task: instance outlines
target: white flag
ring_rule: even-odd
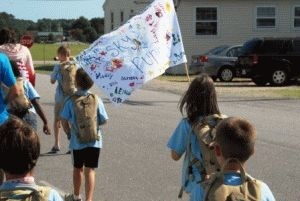
[[[176,14],[174,7],[173,0],[156,0],[141,14],[133,17],[125,24],[116,30],[112,32],[102,36],[97,40],[87,49],[80,53],[76,58],[77,62],[91,77],[98,87],[104,91],[113,103],[119,104],[126,100],[136,88],[140,87],[146,82],[164,73],[167,68],[186,62],[186,57],[183,46],[181,34]]]

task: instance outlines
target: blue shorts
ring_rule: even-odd
[[[98,164],[100,153],[100,148],[90,147],[85,148],[80,150],[74,150],[72,151],[73,165],[76,168],[81,168],[84,166],[90,168],[98,168]]]

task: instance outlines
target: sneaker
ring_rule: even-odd
[[[73,194],[68,194],[64,196],[64,201],[82,201],[82,199],[80,198],[75,199]]]
[[[47,153],[56,153],[61,150],[57,147],[53,146],[52,149]]]

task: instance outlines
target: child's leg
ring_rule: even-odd
[[[60,147],[59,137],[60,131],[59,133],[60,129],[60,116],[59,118],[61,108],[61,104],[59,103],[55,103],[54,112],[54,122],[53,126],[54,134],[54,144],[53,148],[57,148],[58,151]],[[52,151],[54,151],[53,149]]]
[[[94,168],[90,168],[86,167],[84,168],[85,180],[85,189],[86,201],[91,201],[93,200],[93,196],[95,185],[95,170]]]
[[[95,169],[98,168],[98,164],[100,153],[100,148],[90,147],[86,148],[85,147],[84,153],[85,165],[84,169],[85,179],[85,191],[86,201],[92,201],[93,199],[94,190],[95,186]]]
[[[74,167],[73,172],[73,180],[74,194],[75,196],[79,196],[80,194],[80,190],[83,174],[83,166],[82,168],[78,168]]]
[[[60,128],[60,120],[59,120],[55,118],[54,123],[53,130],[54,128],[54,136],[55,140],[54,143],[54,147],[59,148],[60,146],[59,140],[59,136],[60,132],[59,134]]]

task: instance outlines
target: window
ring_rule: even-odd
[[[275,7],[270,7],[264,6],[266,7],[257,7],[256,14],[256,27],[259,28],[275,28],[276,24],[276,11]]]
[[[131,9],[130,12],[129,19],[131,19],[134,15],[135,17],[135,13],[133,9]]]
[[[115,29],[114,28],[114,14],[112,11],[110,14],[110,19],[111,17],[110,21],[111,19],[111,30]]]
[[[294,8],[294,28],[300,28],[300,6],[298,6]]]
[[[196,9],[196,25],[195,23],[196,29],[196,35],[217,35],[218,31],[217,29],[218,25],[217,7],[199,7],[197,8]]]
[[[238,57],[239,56],[241,51],[241,47],[235,47],[231,49],[227,52],[226,56],[227,55],[229,57]]]
[[[123,24],[124,20],[124,13],[125,12],[121,11],[120,16],[120,23]]]

